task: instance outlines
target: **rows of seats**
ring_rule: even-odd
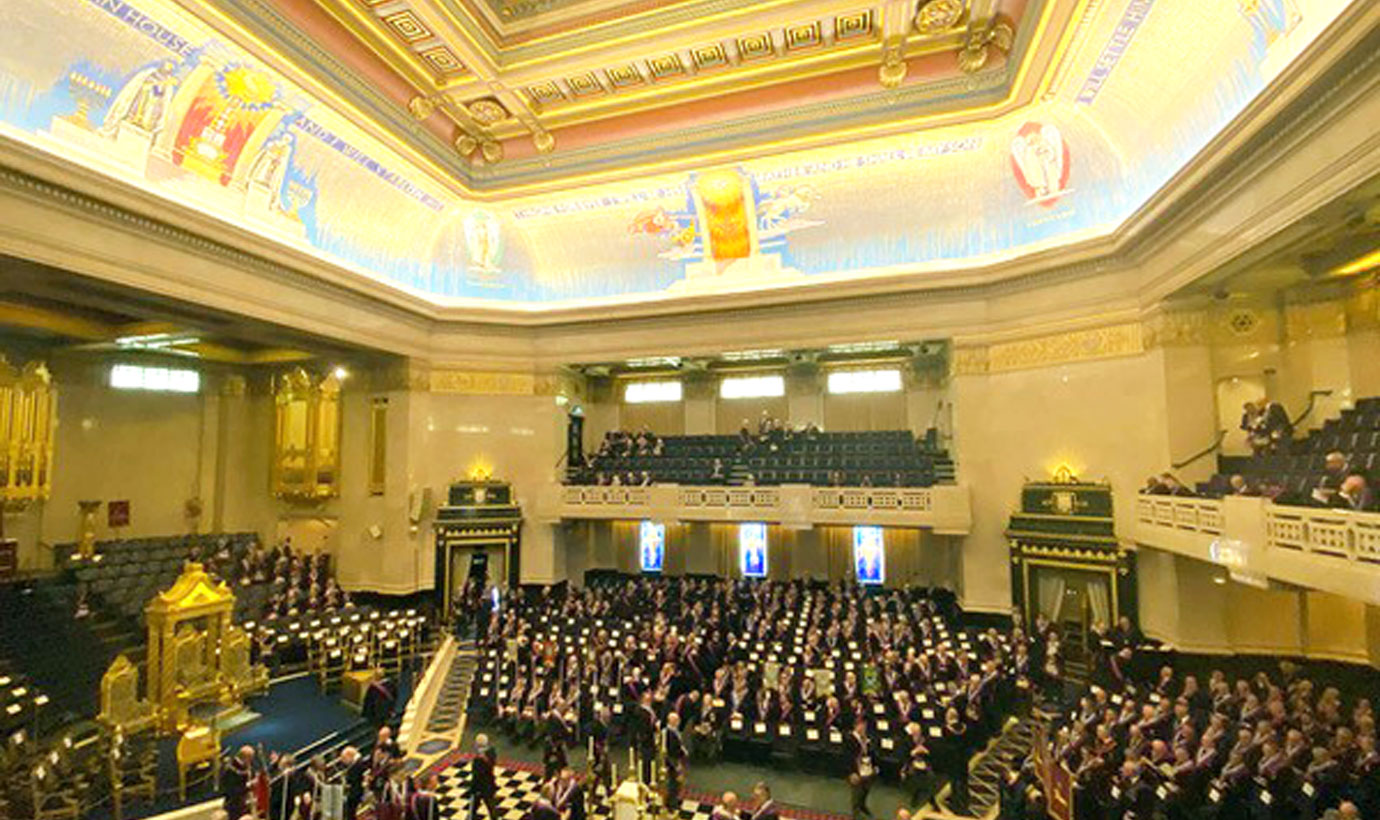
[[[1339,452],[1346,457],[1350,469],[1364,474],[1374,481],[1380,474],[1380,396],[1359,400],[1353,407],[1343,410],[1339,416],[1327,419],[1320,428],[1310,431],[1307,436],[1291,442],[1285,451],[1248,457],[1224,457],[1219,460],[1219,473],[1199,491],[1209,495],[1220,495],[1229,491],[1229,477],[1234,474],[1240,474],[1253,484],[1278,483],[1288,495],[1306,496],[1324,474],[1324,461],[1328,453]]]
[[[414,609],[382,611],[366,607],[351,606],[295,618],[271,618],[243,623],[254,641],[256,660],[275,670],[305,662],[318,675],[323,685],[338,683],[341,672],[356,668],[380,668],[390,672],[398,672],[403,661],[425,650],[432,626],[423,614]]]
[[[9,737],[15,733],[32,729],[37,724],[40,711],[48,704],[49,698],[26,674],[12,663],[0,659],[0,738]]]
[[[645,483],[764,485],[792,483],[816,485],[928,486],[952,478],[952,463],[945,454],[919,445],[908,430],[885,431],[782,433],[747,445],[741,437],[728,435],[661,436],[659,454],[605,454],[594,457],[588,468],[573,470],[569,480],[575,483]]]
[[[113,613],[142,623],[144,608],[154,595],[168,588],[182,572],[187,560],[210,560],[218,553],[239,556],[258,540],[254,533],[232,533],[126,539],[97,542],[94,558],[83,560],[72,545],[61,545],[56,552],[60,566],[70,569],[78,582],[86,588],[88,606],[99,606]],[[265,590],[237,589],[237,613],[241,614],[261,610],[268,594]]]

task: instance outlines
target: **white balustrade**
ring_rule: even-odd
[[[1380,513],[1289,506],[1264,503],[1265,549],[1314,555],[1325,561],[1344,560],[1350,565],[1380,565]],[[1136,500],[1136,518],[1139,525],[1138,538],[1150,546],[1174,547],[1179,533],[1188,532],[1215,538],[1230,530],[1221,500],[1157,496],[1138,496]],[[1158,545],[1156,532],[1164,530],[1164,540]]]
[[[816,487],[800,485],[764,486],[696,486],[654,485],[645,487],[611,486],[565,486],[559,494],[562,518],[622,518],[658,515],[688,520],[739,521],[757,520],[831,524],[876,523],[897,526],[936,526],[944,532],[963,534],[970,525],[967,491],[963,487],[921,488]]]

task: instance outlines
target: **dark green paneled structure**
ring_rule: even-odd
[[[1059,574],[1070,582],[1074,597],[1087,594],[1087,585],[1095,579],[1105,580],[1110,605],[1109,622],[1124,614],[1136,620],[1137,608],[1134,552],[1120,548],[1114,530],[1111,487],[1106,484],[1070,481],[1030,482],[1022,490],[1020,510],[1012,514],[1007,531],[1011,553],[1012,585],[1015,607],[1031,621],[1038,605],[1037,582],[1041,573]],[[1062,612],[1060,620],[1067,624],[1075,621]],[[1082,611],[1078,620],[1088,622],[1088,613]],[[1076,585],[1080,579],[1085,582],[1081,588]]]

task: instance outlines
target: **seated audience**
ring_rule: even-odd
[[[610,733],[628,737],[640,749],[669,725],[685,743],[691,760],[778,754],[824,767],[842,779],[854,775],[855,796],[862,806],[870,780],[878,774],[906,785],[917,800],[932,788],[933,753],[954,778],[973,751],[1000,728],[1005,716],[1021,707],[1033,683],[1024,633],[959,630],[945,615],[940,600],[915,589],[865,591],[855,586],[790,582],[636,578],[573,588],[516,593],[492,617],[484,642],[484,668],[493,684],[475,689],[470,709],[477,723],[490,720],[517,738],[550,737],[550,727],[560,725],[562,742],[601,743]]]
[[[1328,452],[1325,458],[1324,472],[1313,489],[1311,497],[1314,502],[1321,506],[1331,506],[1335,496],[1350,473],[1350,468],[1346,455],[1338,451]]]
[[[1087,820],[1135,817],[1154,818],[1282,818],[1308,820],[1328,815],[1380,817],[1380,754],[1376,753],[1375,723],[1370,701],[1358,698],[1348,711],[1337,688],[1321,688],[1283,663],[1278,681],[1265,673],[1231,682],[1222,671],[1212,671],[1205,692],[1193,675],[1180,676],[1171,666],[1163,667],[1154,685],[1128,679],[1107,687],[1094,685],[1084,691],[1076,708],[1059,716],[1044,754],[1071,772],[1077,817]]]

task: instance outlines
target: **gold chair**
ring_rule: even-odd
[[[58,778],[47,762],[35,766],[30,779],[33,815],[34,820],[75,820],[81,816],[81,803],[72,793],[55,782]]]
[[[156,799],[157,789],[157,766],[156,749],[140,758],[131,755],[121,742],[117,742],[112,747],[107,758],[111,793],[113,800],[113,811],[115,820],[122,820],[125,801],[131,799],[143,799],[151,806]]]

